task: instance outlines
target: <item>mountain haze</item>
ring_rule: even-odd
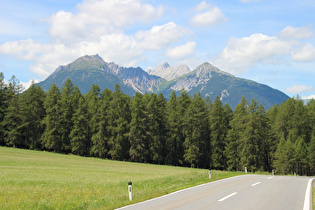
[[[112,62],[106,63],[100,56],[96,55],[90,56],[86,55],[65,66],[60,66],[45,80],[37,84],[47,92],[54,81],[57,86],[62,87],[65,81],[69,78],[74,84],[78,86],[83,95],[87,93],[93,84],[98,84],[102,90],[107,88],[113,91],[115,84],[119,84],[123,92],[132,96],[137,92],[143,93],[162,93],[167,99],[173,90],[179,95],[182,89],[186,90],[191,96],[199,92],[204,98],[209,97],[213,101],[218,94],[223,103],[228,103],[233,110],[238,103],[243,95],[249,100],[253,98],[260,103],[262,103],[266,109],[277,103],[281,104],[285,100],[289,98],[286,94],[270,87],[250,80],[239,78],[227,73],[208,63],[204,63],[198,66],[195,70],[190,71],[187,65],[180,65],[174,68],[165,62],[149,73],[145,72],[142,68],[127,67],[122,67]]]

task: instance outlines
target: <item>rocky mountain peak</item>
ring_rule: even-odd
[[[167,80],[168,81],[175,79],[178,77],[182,76],[182,75],[190,73],[190,70],[188,66],[186,65],[179,65],[175,67],[171,67],[167,62],[165,62],[161,65],[157,66],[157,68],[156,69],[149,72],[151,75],[155,75]]]
[[[197,68],[193,71],[198,74],[203,73],[215,72],[220,74],[224,74],[225,75],[234,77],[233,75],[223,71],[207,62],[204,63],[196,67]]]
[[[161,65],[157,67],[159,67],[163,69],[165,69],[170,68],[170,64],[169,66],[168,62],[165,62]]]

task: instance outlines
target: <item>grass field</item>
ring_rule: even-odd
[[[112,209],[166,194],[185,188],[203,183],[209,182],[208,174],[208,170],[145,164],[105,160],[94,158],[87,158],[71,155],[65,155],[53,153],[0,147],[0,209]],[[236,172],[230,172],[212,171],[212,181],[241,174]],[[130,202],[128,196],[128,181],[133,181],[133,201]]]

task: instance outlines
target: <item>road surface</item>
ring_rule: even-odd
[[[157,209],[159,210],[164,209],[218,209],[222,210],[226,209],[245,210],[258,209],[265,210],[280,210],[284,209],[288,210],[311,209],[309,204],[303,204],[313,197],[308,198],[307,187],[311,181],[311,177],[268,176],[266,175],[243,175],[208,183],[179,191],[160,197],[146,201],[121,208],[121,210],[141,210],[148,209],[152,210]]]

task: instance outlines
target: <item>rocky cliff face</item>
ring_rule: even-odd
[[[155,75],[160,77],[168,81],[170,81],[179,77],[186,74],[190,73],[190,70],[188,66],[186,65],[179,65],[175,67],[172,67],[166,62],[161,65],[158,66],[155,70],[151,71],[150,72],[151,75]]]

